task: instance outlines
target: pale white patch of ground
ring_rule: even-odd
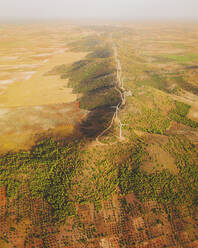
[[[18,56],[2,56],[4,57],[0,57],[1,60],[14,60],[18,59]]]
[[[65,49],[58,49],[58,50],[53,53],[56,54],[60,54],[65,52],[67,50]]]
[[[27,72],[21,72],[17,74],[15,74],[15,78],[4,80],[0,80],[0,88],[1,90],[0,95],[2,95],[4,91],[2,90],[6,90],[9,86],[10,85],[16,81],[30,80],[32,76],[37,72],[35,71],[29,71]]]
[[[0,95],[2,95],[7,88],[13,83],[16,81],[30,80],[32,76],[37,72],[35,71],[30,71],[24,72],[24,71],[22,72],[11,73],[9,74],[2,74],[2,78],[5,78],[7,76],[8,79],[4,80],[0,80]],[[13,74],[14,78],[11,78],[9,77]]]
[[[0,86],[4,86],[3,87],[13,83],[15,80],[16,82],[16,78],[13,79],[1,80],[0,81]]]
[[[43,110],[44,107],[42,106],[34,106],[33,108],[36,110],[40,111]]]
[[[7,109],[1,109],[0,107],[0,119],[2,117],[10,111]]]
[[[4,85],[11,84],[17,79],[9,79],[5,80],[0,80],[0,85]]]
[[[53,54],[51,53],[45,53],[41,54],[37,54],[31,56],[33,57],[42,57],[51,56]]]
[[[50,59],[45,59],[45,61],[44,59],[42,63],[44,64],[48,62],[49,60]]]
[[[19,65],[0,65],[0,69],[1,68],[5,70],[10,69],[17,69],[30,68],[34,68],[39,66],[41,64],[21,64]]]
[[[23,72],[25,75],[24,79],[27,80],[28,80],[37,72],[33,71],[28,71],[30,72]]]

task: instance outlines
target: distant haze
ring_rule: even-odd
[[[83,18],[90,19],[88,18],[103,19],[173,19],[198,19],[198,0],[0,0],[0,19],[64,19],[77,18],[79,19]]]

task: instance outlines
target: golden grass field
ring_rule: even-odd
[[[17,150],[27,148],[34,144],[35,136],[49,130],[53,136],[56,132],[55,129],[62,130],[63,136],[73,131],[73,125],[79,121],[84,112],[76,107],[76,104],[69,104],[76,100],[77,96],[72,93],[72,89],[67,87],[68,79],[61,79],[59,75],[45,75],[56,66],[64,64],[69,65],[85,57],[86,53],[80,52],[70,52],[66,45],[84,34],[76,31],[68,25],[42,25],[30,24],[28,25],[4,25],[0,32],[1,37],[0,44],[0,124],[1,128],[0,135],[0,151]]]
[[[67,80],[61,79],[59,75],[55,75],[45,76],[43,75],[50,70],[55,66],[61,64],[70,64],[84,57],[85,53],[77,53],[64,51],[64,52],[60,54],[56,54],[48,59],[50,60],[44,64],[39,66],[36,72],[35,70],[33,75],[30,74],[31,78],[27,80],[17,80],[8,86],[4,93],[0,97],[0,105],[7,108],[8,107],[30,106],[35,105],[43,105],[63,103],[71,102],[76,100],[76,95],[72,94],[72,89],[67,88]]]

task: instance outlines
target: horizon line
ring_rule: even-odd
[[[146,21],[157,22],[198,22],[198,17],[189,18],[189,17],[176,18],[166,17],[156,18],[158,17],[152,17],[154,18],[149,17],[141,18],[143,17],[129,18],[130,17],[122,18],[115,17],[107,18],[102,18],[96,17],[98,18],[90,17],[78,17],[80,18],[74,17],[67,17],[69,18],[63,17],[48,17],[50,18],[44,17],[0,17],[0,23],[3,22],[50,22],[54,21],[61,22],[87,22],[91,21],[102,22],[142,22]]]

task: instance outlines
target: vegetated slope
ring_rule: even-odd
[[[175,101],[176,108],[169,112],[169,118],[175,121],[194,128],[198,128],[198,122],[196,122],[188,118],[187,117],[188,114],[190,109],[190,106],[182,102]]]
[[[61,66],[53,69],[50,73],[58,73],[62,77],[70,77],[70,84],[79,95],[80,107],[87,108],[90,112],[86,120],[81,124],[80,129],[86,138],[69,144],[65,143],[60,144],[49,140],[42,141],[30,151],[15,154],[11,153],[1,157],[1,191],[2,199],[8,198],[2,204],[2,217],[4,225],[0,227],[5,236],[0,236],[3,245],[17,244],[11,234],[19,233],[23,241],[24,247],[32,245],[36,247],[63,247],[82,248],[86,246],[91,248],[106,247],[196,247],[198,218],[197,213],[197,193],[198,180],[196,143],[194,137],[189,136],[190,132],[196,132],[196,122],[191,122],[187,117],[189,108],[186,104],[176,102],[165,88],[157,86],[157,80],[149,85],[144,82],[148,68],[145,64],[146,58],[136,53],[139,35],[149,35],[146,31],[129,29],[116,29],[113,38],[119,49],[119,57],[121,61],[125,87],[130,94],[126,98],[126,105],[119,113],[119,117],[125,125],[122,130],[124,139],[119,141],[116,136],[120,130],[116,123],[111,132],[115,142],[102,146],[95,144],[92,138],[110,122],[114,111],[109,107],[121,100],[114,90],[115,78],[115,67],[113,63],[112,52],[106,52],[106,44],[101,43],[103,35],[85,38],[70,46],[74,49],[76,45],[79,49],[94,50],[85,60],[77,62],[70,67]],[[133,53],[131,53],[131,41],[136,33],[133,44]],[[96,51],[104,47],[105,52],[100,54]],[[188,131],[179,134],[180,129]],[[163,154],[156,154],[156,150]],[[108,31],[104,28],[105,35]]]
[[[103,42],[101,37],[96,34],[89,34],[91,35],[86,35],[80,39],[76,41],[69,43],[68,46],[73,50],[77,51],[81,51],[83,49],[84,51],[88,51],[88,52],[92,51],[97,48],[101,46],[102,43],[100,42]]]
[[[54,210],[54,218],[59,218],[72,213],[74,211],[74,207],[68,195],[72,190],[72,180],[80,166],[79,151],[80,144],[78,145],[74,143],[62,146],[58,145],[55,141],[50,140],[45,140],[39,143],[28,152],[23,152],[12,154],[12,153],[2,156],[0,160],[1,168],[0,182],[2,186],[6,188],[6,196],[9,200],[18,198],[19,202],[28,196],[21,191],[21,187],[27,187],[28,184],[28,190],[31,198],[43,197],[51,206]]]
[[[73,64],[69,67],[62,65],[56,67],[49,72],[49,74],[60,74],[61,78],[69,78],[69,86],[73,89],[74,93],[79,94],[78,100],[80,108],[89,110],[90,112],[86,119],[81,124],[79,127],[83,135],[90,138],[95,137],[108,125],[112,118],[113,114],[113,109],[109,107],[116,105],[120,102],[120,96],[118,92],[114,89],[116,82],[116,70],[113,55],[112,49],[108,42],[102,41],[96,36],[92,37],[89,36],[77,42],[70,45],[72,50],[77,49],[81,51],[89,51],[89,52],[85,60],[81,60]]]
[[[174,94],[181,95],[185,94],[184,89],[192,93],[197,94],[196,87],[190,80],[185,88],[182,80],[175,82],[172,76],[176,71],[182,70],[184,65],[177,65],[177,69],[172,64],[172,68],[166,64],[172,61],[160,61],[161,65],[155,64],[157,62],[151,58],[153,53],[159,52],[162,47],[156,48],[154,52],[149,50],[149,54],[145,54],[148,52],[149,43],[143,47],[145,37],[155,35],[146,33],[144,38],[138,29],[134,39],[136,43],[130,44],[132,37],[126,35],[125,39],[118,41],[119,45],[119,53],[124,74],[125,74],[125,87],[133,91],[133,97],[128,97],[126,109],[122,114],[122,122],[126,124],[125,131],[126,136],[134,137],[134,134],[140,136],[143,142],[138,141],[134,147],[136,153],[132,160],[126,161],[120,168],[120,187],[123,194],[127,196],[129,192],[133,192],[141,202],[147,203],[154,200],[163,205],[168,216],[171,227],[178,242],[174,243],[175,247],[194,247],[191,243],[196,243],[197,237],[195,234],[197,232],[197,211],[198,159],[197,147],[198,137],[197,128],[198,123],[192,120],[187,117],[191,106],[185,103],[173,100],[176,98]],[[146,229],[145,225],[145,221],[146,216],[142,212],[142,217],[144,220],[140,225],[142,236]],[[185,233],[189,238],[185,246],[181,234]],[[187,224],[191,218],[196,224],[188,229]],[[175,222],[184,223],[180,228],[176,227]],[[130,204],[126,201],[127,209],[130,209]],[[133,45],[138,46],[138,50],[134,49]],[[142,49],[142,54],[138,53],[140,48]],[[142,160],[138,157],[143,153]],[[156,153],[156,151],[161,151],[161,155]],[[159,247],[163,247],[162,240]],[[160,68],[163,62],[164,69]],[[189,237],[193,232],[194,236]],[[186,75],[182,72],[182,76]],[[163,210],[161,209],[158,214]]]
[[[74,144],[68,146],[62,146],[51,140],[45,140],[33,147],[30,152],[10,153],[1,157],[1,186],[6,188],[6,195],[8,200],[16,197],[17,194],[19,198],[26,196],[20,196],[20,192],[21,185],[28,183],[31,197],[43,197],[52,207],[54,212],[54,216],[61,219],[66,215],[71,214],[70,207],[68,201],[69,196],[63,195],[73,191],[70,181],[75,174],[74,170],[78,167],[78,154],[72,155],[72,152],[75,146]],[[96,47],[86,60],[75,63],[69,68],[64,65],[57,66],[46,74],[53,75],[59,74],[63,78],[66,76],[70,78],[69,83],[76,93],[83,93],[79,100],[81,108],[92,110],[87,118],[83,123],[81,128],[88,129],[87,135],[94,136],[91,133],[92,124],[94,127],[92,132],[97,132],[97,127],[102,131],[104,125],[112,118],[113,111],[109,106],[117,104],[120,100],[120,96],[114,88],[115,84],[115,67],[113,63],[112,52],[111,48],[105,45],[101,46],[101,41],[97,43],[95,38],[93,42],[91,37],[86,38],[89,45],[81,44],[81,50],[87,50],[86,46],[90,48]],[[71,168],[67,162],[66,156],[71,164]],[[68,168],[64,168],[62,162],[66,164]],[[25,180],[18,175],[24,175]],[[101,48],[96,48],[99,43]]]

